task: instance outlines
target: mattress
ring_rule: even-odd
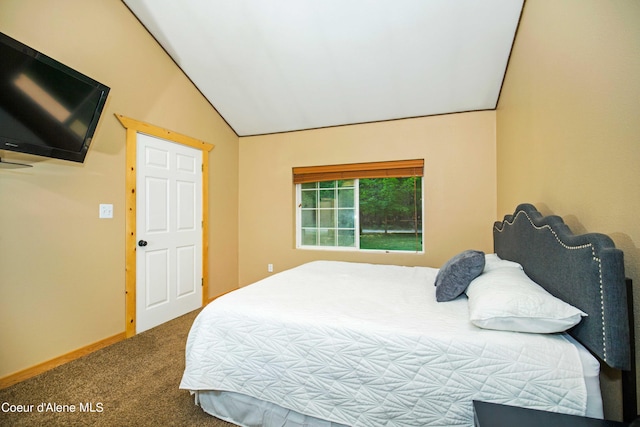
[[[353,426],[403,425],[408,426],[471,426],[473,422],[471,401],[475,399],[570,414],[599,416],[588,411],[600,399],[589,395],[584,372],[587,365],[597,368],[597,363],[582,352],[566,334],[541,335],[479,329],[469,322],[466,297],[445,303],[435,302],[433,283],[438,270],[425,267],[408,267],[325,261],[316,261],[272,276],[212,301],[196,318],[187,340],[185,372],[179,387],[197,393],[200,398],[211,391],[231,392],[230,396],[245,396],[315,419]]]

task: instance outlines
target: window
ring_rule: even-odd
[[[422,162],[420,168],[406,169],[390,173],[388,169],[383,173],[359,170],[357,173],[346,170],[355,165],[323,167],[313,168],[312,174],[305,177],[301,170],[310,168],[294,168],[294,184],[296,180],[297,208],[297,246],[304,248],[322,248],[364,250],[406,251],[419,252],[423,251],[422,232]],[[332,170],[330,175],[323,175],[324,171],[318,172],[317,168],[345,168],[340,171]],[[360,178],[334,179],[336,172],[341,177],[350,176],[366,176]],[[392,162],[396,165],[406,166],[405,162]],[[381,166],[380,162],[368,165]],[[396,174],[400,176],[388,176]]]
[[[323,246],[356,247],[357,216],[355,187],[357,180],[341,180],[339,181],[327,181],[298,184],[300,215],[300,246]]]

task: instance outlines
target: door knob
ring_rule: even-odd
[[[144,240],[139,240],[138,245],[141,247],[147,246],[148,242]]]

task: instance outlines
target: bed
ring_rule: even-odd
[[[630,370],[632,360],[623,257],[607,236],[600,234],[573,235],[559,217],[543,217],[532,204],[524,204],[493,226],[495,254],[469,250],[455,256],[439,269],[331,261],[316,261],[279,273],[214,300],[198,315],[189,334],[186,350],[186,368],[179,388],[193,392],[196,402],[208,413],[241,426],[469,426],[473,425],[472,400],[478,400],[599,418],[603,415],[598,375],[601,361],[616,369]]]

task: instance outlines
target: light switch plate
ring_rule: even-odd
[[[113,205],[111,204],[100,204],[99,207],[99,218],[113,218]]]

